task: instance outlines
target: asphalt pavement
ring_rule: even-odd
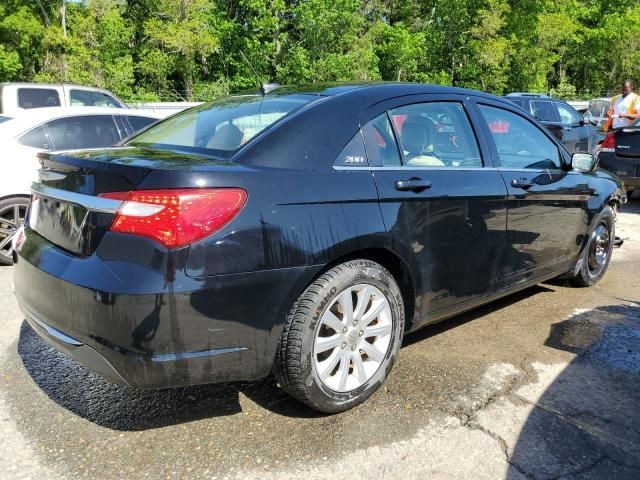
[[[155,391],[142,391],[113,385],[46,345],[25,323],[11,291],[12,267],[0,267],[0,307],[2,327],[0,339],[0,478],[103,479],[136,478],[315,478],[530,479],[640,479],[640,209],[640,200],[635,200],[620,212],[616,227],[625,244],[615,251],[609,271],[598,286],[579,290],[559,281],[543,284],[406,337],[400,356],[385,386],[364,404],[348,412],[331,416],[317,414],[284,395],[273,379]]]

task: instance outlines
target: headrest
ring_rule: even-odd
[[[418,155],[422,153],[425,148],[431,144],[431,138],[429,125],[424,122],[419,122],[408,120],[402,125],[401,141],[403,148],[410,153]]]
[[[231,123],[227,123],[218,129],[210,140],[207,146],[209,148],[221,150],[235,150],[240,146],[243,138],[243,135],[239,128]]]

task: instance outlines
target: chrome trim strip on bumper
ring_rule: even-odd
[[[40,319],[24,306],[22,308],[24,313],[28,317],[41,328],[50,336],[68,345],[76,347],[83,346],[83,343],[46,324],[45,322]]]
[[[76,204],[84,207],[91,211],[111,214],[115,214],[122,202],[118,200],[83,194],[55,188],[49,187],[37,182],[32,182],[31,191],[36,194],[57,200],[61,200],[70,203]]]

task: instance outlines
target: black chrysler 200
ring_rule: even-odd
[[[325,413],[345,410],[367,399],[388,376],[405,333],[545,280],[563,275],[578,285],[593,285],[603,276],[611,259],[615,207],[627,199],[616,176],[595,169],[592,155],[576,154],[572,158],[536,120],[508,101],[479,92],[415,84],[377,84],[277,90],[269,94],[228,97],[179,114],[149,128],[117,148],[44,154],[26,223],[14,241],[15,284],[18,300],[30,325],[55,346],[111,380],[126,385],[157,388],[275,376],[287,393]]]

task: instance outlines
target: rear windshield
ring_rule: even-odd
[[[260,133],[284,117],[291,114],[319,97],[315,95],[293,94],[294,95],[252,96],[244,96],[228,97],[191,109],[167,119],[150,128],[131,140],[127,145],[161,148],[175,148],[229,158],[245,144]]]

